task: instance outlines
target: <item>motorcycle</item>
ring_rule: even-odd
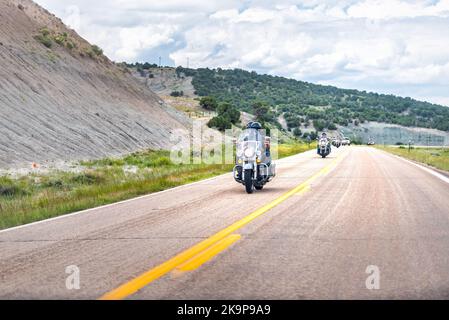
[[[236,151],[236,164],[233,171],[233,174],[235,181],[244,185],[247,193],[250,194],[254,192],[254,190],[262,190],[265,184],[271,181],[276,176],[276,164],[272,161],[270,151],[270,140],[259,131],[263,128],[259,123],[250,123],[239,137],[237,142]]]
[[[320,138],[318,142],[317,151],[318,154],[323,158],[327,157],[331,152],[331,144],[327,138]]]
[[[332,140],[332,145],[336,147],[336,148],[340,148],[341,146],[341,140],[337,138]]]

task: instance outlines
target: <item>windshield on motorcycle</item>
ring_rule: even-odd
[[[261,154],[262,149],[264,145],[264,136],[256,129],[245,129],[240,135],[237,142],[237,156],[240,158],[250,159],[254,159]]]
[[[321,138],[319,141],[319,145],[322,147],[324,147],[328,145],[328,141],[327,138]]]

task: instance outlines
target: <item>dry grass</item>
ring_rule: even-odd
[[[403,157],[412,160],[423,163],[441,170],[449,171],[449,148],[432,148],[416,147],[409,150],[408,147],[397,147],[389,146],[385,147],[381,146],[376,147],[380,149]]]
[[[311,144],[301,143],[297,143],[293,144],[280,144],[278,147],[278,153],[280,158],[285,157],[291,156],[296,154],[308,151],[316,148],[316,144],[312,143]]]

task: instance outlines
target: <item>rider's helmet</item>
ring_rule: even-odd
[[[252,121],[247,124],[247,129],[255,129],[259,130],[263,128],[262,127],[260,123],[258,122],[254,122]]]

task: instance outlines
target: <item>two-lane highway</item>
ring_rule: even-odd
[[[227,175],[137,199],[19,228],[0,232],[0,298],[33,298],[94,299],[101,298],[160,299],[236,299],[365,298],[449,298],[449,184],[417,166],[373,148],[351,147],[336,149],[327,160],[319,158],[313,151],[278,161],[279,175],[262,191],[249,195]],[[66,266],[76,265],[80,271],[80,290],[68,290],[66,286]],[[380,277],[379,290],[367,290],[368,266],[377,267]]]

